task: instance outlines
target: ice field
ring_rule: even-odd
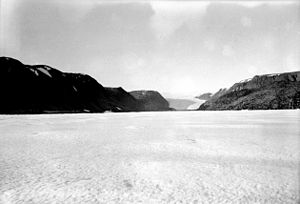
[[[71,203],[263,203],[299,203],[300,161],[300,110],[278,110],[274,111],[170,112],[119,113],[89,114],[18,115],[0,115],[0,203]]]

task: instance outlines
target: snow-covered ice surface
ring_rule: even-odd
[[[191,105],[186,109],[188,110],[196,110],[204,103],[205,103],[206,100],[203,100],[195,98],[193,99],[192,99],[195,103]]]
[[[299,155],[300,139],[300,110],[290,111],[264,111],[166,112],[88,114],[20,115],[0,115],[0,203],[148,203],[299,203],[299,187],[300,159]]]

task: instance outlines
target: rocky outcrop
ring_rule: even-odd
[[[142,111],[142,104],[137,100],[130,94],[120,87],[117,88],[105,87],[105,89],[109,96],[112,102],[113,100],[114,104],[118,104],[118,108],[122,109],[120,110],[138,111]]]
[[[202,94],[198,96],[195,97],[195,98],[203,100],[210,100],[213,94],[211,93],[205,93],[203,94]]]
[[[218,98],[226,93],[227,89],[226,88],[222,88],[220,89],[215,93],[212,95],[210,99],[214,99]]]
[[[162,111],[171,110],[168,102],[160,93],[156,91],[146,90],[141,90],[137,91],[131,91],[130,94],[141,103],[142,110],[147,111]]]
[[[0,113],[5,114],[18,113],[34,113],[79,112],[93,112],[116,111],[127,111],[140,110],[139,102],[121,88],[105,88],[89,75],[73,73],[65,73],[51,67],[44,65],[24,65],[19,61],[12,58],[4,57],[0,57],[0,92],[1,96],[0,105]]]
[[[250,79],[244,80],[235,84],[227,90],[221,89],[218,94],[218,96],[215,96],[216,94],[209,100],[200,106],[199,110],[230,110],[253,109],[293,109],[300,108],[300,72],[288,72],[290,73],[271,74],[256,76]]]

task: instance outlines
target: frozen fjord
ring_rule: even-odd
[[[174,203],[178,202],[191,203],[299,203],[300,141],[300,110],[281,110],[277,111],[165,112],[87,114],[23,115],[0,115],[0,203],[100,203]]]

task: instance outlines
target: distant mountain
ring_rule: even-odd
[[[252,78],[236,83],[230,88],[228,90],[224,89],[220,89],[217,93],[212,96],[212,98],[200,106],[199,110],[230,110],[253,109],[293,109],[300,108],[300,72],[298,71],[296,72],[283,73],[275,74],[270,74],[255,76]]]
[[[168,102],[159,92],[150,90],[140,90],[136,91],[131,91],[130,93],[135,99],[139,101],[142,105],[141,109],[147,111],[162,111],[171,110],[171,109]]]
[[[116,112],[123,111],[142,111],[144,104],[137,100],[130,94],[121,88],[106,88],[99,84],[95,79],[88,75],[76,73],[65,73],[51,67],[44,65],[26,65],[15,59],[7,57],[0,57],[0,93],[1,97],[0,104],[0,113],[9,114],[32,113],[55,113],[84,112],[97,112],[112,111]],[[147,107],[147,110],[151,110],[151,107]]]
[[[194,101],[187,99],[178,99],[168,98],[166,99],[169,103],[170,108],[172,108],[176,110],[187,110],[189,106],[190,106],[195,103]]]
[[[118,108],[121,108],[121,110],[136,111],[143,111],[142,106],[142,104],[137,100],[129,93],[125,91],[122,87],[114,88],[109,87],[105,87],[105,89],[111,100],[114,104],[118,104]]]
[[[211,93],[205,93],[203,94],[202,94],[198,96],[194,97],[202,100],[207,100],[211,99],[211,98],[213,94]]]

